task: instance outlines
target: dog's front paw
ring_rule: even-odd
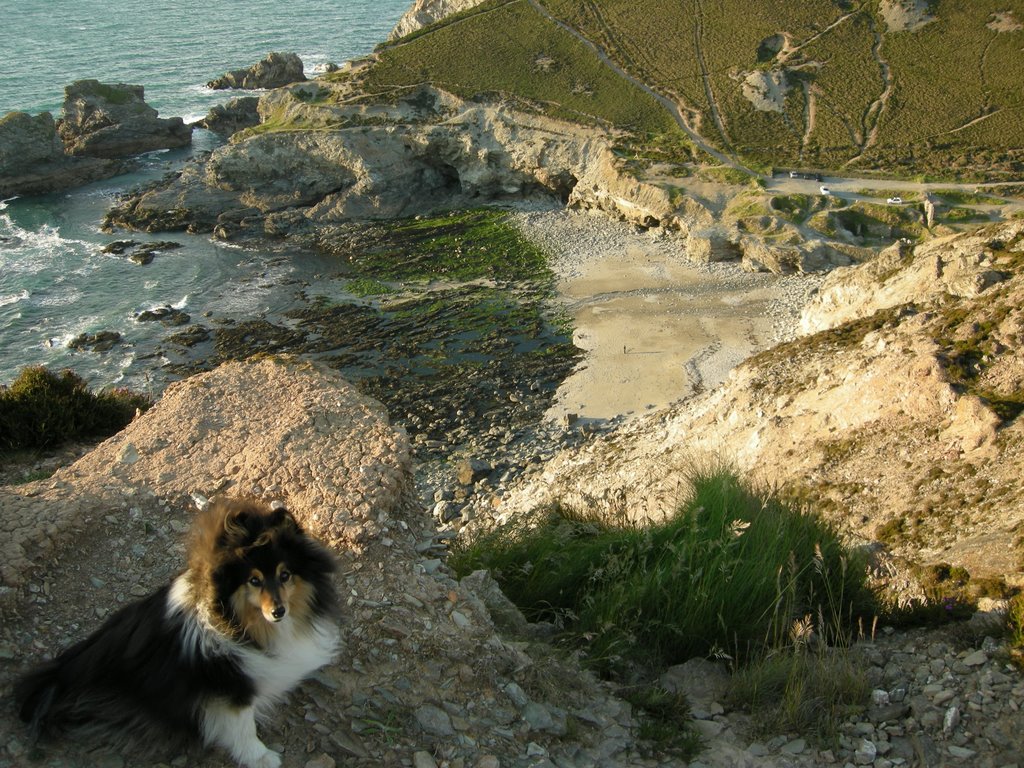
[[[273,751],[268,749],[262,756],[249,764],[249,768],[280,768],[282,760],[279,754]]]

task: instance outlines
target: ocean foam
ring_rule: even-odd
[[[7,306],[26,300],[30,297],[29,290],[23,290],[17,294],[0,295],[0,307]]]

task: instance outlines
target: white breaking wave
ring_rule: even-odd
[[[38,306],[47,307],[60,307],[72,305],[79,301],[83,295],[82,291],[77,288],[71,287],[56,294],[43,297],[38,300]]]
[[[29,290],[23,290],[18,294],[0,295],[0,307],[17,303],[17,302],[26,300],[30,297]]]

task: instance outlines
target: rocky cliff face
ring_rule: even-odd
[[[240,231],[263,233],[323,222],[406,216],[441,207],[468,207],[503,200],[519,200],[537,196],[557,199],[575,206],[599,208],[621,218],[644,225],[661,224],[679,229],[711,218],[696,202],[680,216],[664,190],[620,174],[608,137],[601,132],[494,105],[468,103],[428,86],[406,94],[392,104],[344,104],[345,89],[317,82],[276,90],[262,97],[259,108],[263,123],[257,129],[236,136],[230,145],[215,150],[208,159],[187,167],[178,179],[137,196],[111,214],[108,224],[153,230],[187,227],[229,237]]]
[[[1012,222],[914,249],[894,248],[878,261],[838,271],[828,279],[803,319],[807,330],[824,329],[756,356],[737,368],[722,387],[662,412],[631,422],[581,452],[567,452],[547,466],[541,479],[506,496],[501,507],[514,511],[557,500],[579,507],[658,518],[675,508],[685,472],[697,462],[725,459],[758,478],[808,498],[851,535],[879,540],[920,563],[948,562],[966,567],[974,575],[1003,577],[1012,583],[1023,582],[1019,533],[1024,524],[1023,489],[1019,469],[1024,458],[1024,365],[1018,352],[1024,336],[1024,223]]]
[[[480,4],[484,0],[415,0],[409,10],[405,13],[389,36],[389,40],[395,40],[427,26],[455,13],[470,9]]]

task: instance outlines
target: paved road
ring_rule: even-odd
[[[796,194],[818,195],[822,185],[829,187],[832,194],[843,199],[878,201],[879,196],[866,196],[859,193],[864,190],[876,190],[884,194],[899,195],[906,198],[913,194],[919,198],[926,192],[953,189],[966,192],[977,192],[998,196],[1000,187],[1018,185],[1024,182],[982,183],[918,182],[908,180],[863,178],[857,178],[823,175],[822,181],[802,179],[794,179],[787,176],[780,176],[772,178],[764,177],[765,187],[769,193],[781,195]],[[1024,209],[1024,201],[1016,200],[1003,206],[1016,210]],[[967,207],[990,208],[994,207],[989,205],[974,205],[967,203]]]

